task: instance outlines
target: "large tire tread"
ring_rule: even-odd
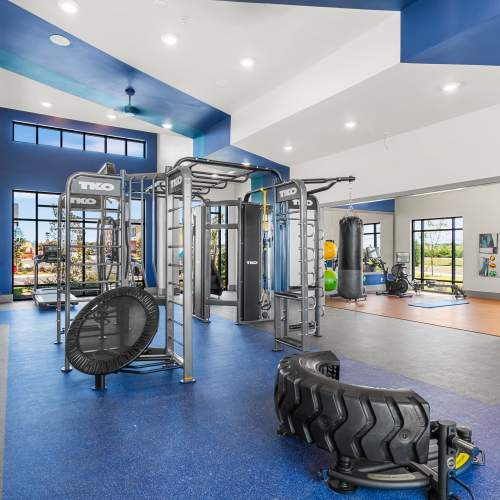
[[[318,353],[309,353],[285,358],[280,362],[275,390],[275,406],[281,429],[286,434],[299,436],[306,442],[315,444],[326,451],[355,459],[362,458],[378,462],[390,461],[404,466],[410,462],[425,463],[428,455],[430,435],[429,404],[414,392],[407,390],[378,389],[345,384],[321,374],[318,367],[337,362],[335,355],[328,351]]]

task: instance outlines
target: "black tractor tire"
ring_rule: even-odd
[[[345,384],[324,375],[329,372],[328,367],[339,362],[330,350],[284,357],[279,364],[275,388],[275,407],[280,426],[279,433],[286,435],[297,435],[308,443],[314,443],[319,447],[333,454],[354,459],[366,459],[376,462],[391,462],[405,466],[411,462],[426,463],[429,451],[430,433],[429,404],[416,393],[410,390],[379,389]]]

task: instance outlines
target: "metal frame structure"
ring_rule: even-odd
[[[232,183],[243,184],[255,173],[272,175],[277,182],[281,182],[282,178],[278,171],[272,169],[193,157],[186,157],[178,160],[174,166],[166,172],[167,210],[166,219],[167,279],[166,277],[167,292],[165,297],[167,314],[166,326],[167,330],[167,343],[169,350],[175,354],[176,361],[183,369],[182,383],[194,382],[192,352],[193,283],[193,200],[198,199],[205,204],[211,204],[205,197],[213,190],[222,190]],[[176,290],[180,288],[179,280],[174,277],[175,270],[182,272],[182,302],[176,300]],[[176,327],[182,328],[182,343],[175,337]],[[182,352],[176,354],[175,349],[176,344],[180,345]],[[180,259],[175,253],[180,249],[184,250]],[[180,308],[182,312],[180,319],[175,314]],[[205,229],[211,229],[212,225],[208,224]],[[213,202],[219,205],[224,202]],[[206,170],[199,169],[204,166]]]
[[[324,276],[321,244],[323,237],[319,225],[319,205],[315,194],[328,190],[339,182],[353,182],[355,177],[346,177],[303,179],[295,179],[281,185],[274,186],[275,216],[281,235],[275,239],[282,242],[283,252],[276,252],[275,256],[286,261],[286,271],[281,287],[274,292],[274,303],[275,351],[281,351],[284,345],[300,350],[307,350],[307,338],[312,335],[319,337],[324,294],[323,280]],[[299,285],[290,286],[290,265],[291,261],[289,235],[290,221],[297,221],[299,244]],[[300,322],[294,324],[290,323],[292,304],[298,305]],[[308,191],[306,185],[317,185],[321,185]],[[309,311],[313,311],[314,319],[309,319]]]

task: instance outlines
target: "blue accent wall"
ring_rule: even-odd
[[[356,210],[395,213],[395,199],[389,199],[385,200],[370,202],[353,204],[353,208]],[[336,208],[348,208],[348,205],[337,206]]]
[[[252,3],[278,4],[303,6],[324,7],[359,9],[380,10],[401,10],[406,6],[415,1],[416,0],[218,0],[221,1],[226,1]]]
[[[118,169],[124,169],[128,172],[155,172],[157,167],[157,138],[155,134],[64,119],[38,114],[29,113],[0,107],[0,242],[0,294],[11,294],[12,272],[12,191],[16,189],[23,190],[43,191],[60,193],[64,190],[67,177],[72,173],[78,171],[97,171],[107,160],[115,163]],[[122,156],[17,142],[13,142],[12,121],[21,121],[87,132],[119,136],[146,141],[146,159]]]

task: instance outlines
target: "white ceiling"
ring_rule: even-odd
[[[261,130],[235,144],[240,147],[287,165],[293,165],[382,139],[500,103],[500,67],[404,64],[397,64],[391,68],[319,103]],[[450,81],[458,81],[463,84],[455,94],[445,95],[441,90],[441,85]],[[359,124],[355,130],[345,130],[344,122],[355,119]],[[284,144],[293,144],[293,152],[287,152],[283,150]]]
[[[74,16],[65,14],[57,7],[57,0],[12,0],[17,4],[102,50],[147,73],[233,115],[235,127],[237,117],[248,122],[252,109],[257,117],[255,131],[234,145],[284,164],[292,166],[500,103],[500,67],[400,64],[397,52],[391,64],[379,64],[369,49],[378,39],[382,40],[386,25],[394,20],[394,12],[317,8],[244,3],[219,2],[212,0],[77,0],[81,10]],[[106,117],[108,109],[5,71],[0,70],[0,106],[53,114],[57,116],[154,132],[167,132],[137,119],[122,117],[111,123]],[[274,123],[262,121],[263,113],[255,106],[258,101],[269,102],[269,109],[287,106],[273,95],[298,75],[309,75],[291,97],[322,96],[293,112],[274,114],[280,117]],[[454,79],[464,84],[456,95],[443,95],[439,86]],[[173,33],[179,37],[178,47],[168,48],[160,41],[163,33]],[[257,64],[247,72],[238,65],[241,57],[253,57]],[[324,66],[331,55],[344,53],[344,65]],[[348,83],[343,90],[331,90],[329,84],[337,78]],[[356,130],[346,131],[343,123],[348,120],[360,122]],[[49,111],[41,108],[39,102],[46,99],[53,101],[55,106]],[[370,66],[372,71],[357,79],[349,77]],[[314,66],[326,67],[319,78],[315,78]],[[288,153],[283,150],[284,143],[293,144],[293,151]],[[374,46],[380,55],[387,52]],[[397,45],[389,36],[390,47]]]
[[[152,0],[78,0],[80,11],[75,15],[64,14],[57,6],[57,0],[11,0],[16,4],[134,67],[210,104],[230,113],[275,87],[381,22],[394,13],[375,11],[221,2],[213,0],[166,0],[159,2]],[[160,41],[163,33],[174,33],[178,38],[178,46],[169,49]],[[252,70],[243,70],[238,63],[242,57],[252,57],[257,62]]]
[[[169,131],[140,120],[117,113],[102,106],[59,90],[17,74],[0,68],[0,107],[11,108],[69,119],[82,121],[149,132],[177,135]],[[52,107],[48,109],[41,106],[40,101],[46,101],[51,103]],[[115,120],[108,119],[106,115],[111,112],[117,116]]]

